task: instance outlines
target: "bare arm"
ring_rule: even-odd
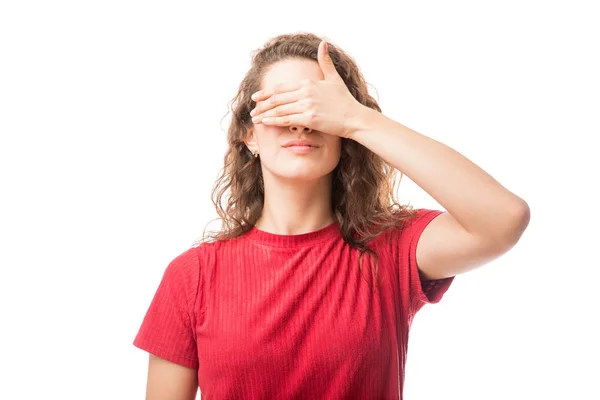
[[[444,144],[410,129],[374,110],[361,105],[349,137],[360,143],[384,159],[412,180],[448,211],[435,219],[424,229],[417,248],[417,262],[421,275],[427,279],[439,279],[460,274],[482,265],[502,255],[515,245],[528,225],[530,217],[529,206],[524,200],[508,190],[486,172],[458,152]]]
[[[197,370],[182,366],[151,354],[149,356],[148,376],[146,394],[146,400],[195,400],[198,391]]]

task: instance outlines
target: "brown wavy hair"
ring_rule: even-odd
[[[262,211],[264,199],[264,187],[260,159],[254,157],[244,142],[247,130],[253,126],[249,112],[257,105],[249,96],[261,89],[261,81],[271,65],[280,61],[290,59],[307,59],[317,61],[317,51],[322,38],[313,33],[302,33],[284,34],[270,39],[259,49],[252,52],[251,66],[239,86],[238,91],[230,103],[232,117],[227,136],[227,148],[222,169],[212,191],[212,200],[222,223],[222,230],[206,234],[206,228],[202,240],[225,240],[237,237],[250,230],[258,220]],[[361,252],[359,265],[362,273],[362,263],[365,252],[372,254],[377,261],[377,255],[367,246],[368,242],[390,227],[402,225],[405,220],[414,216],[415,212],[412,206],[399,204],[395,195],[395,190],[403,175],[380,157],[356,141],[342,138],[340,162],[333,171],[332,196],[332,210],[343,238],[348,244]],[[352,57],[327,40],[329,53],[337,70],[350,92],[357,101],[370,108],[381,112],[379,105],[369,93],[364,77]]]

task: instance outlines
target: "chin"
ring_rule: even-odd
[[[286,158],[275,160],[263,160],[263,168],[269,171],[269,173],[278,178],[289,180],[310,181],[319,179],[327,176],[334,170],[340,159],[322,159],[318,160],[312,159],[303,159],[299,158],[295,159]]]
[[[330,171],[298,171],[288,170],[286,171],[276,171],[275,175],[281,178],[291,180],[306,181],[310,181],[318,179],[328,175]]]
[[[322,178],[330,174],[334,170],[335,166],[321,165],[308,165],[305,163],[299,164],[293,163],[289,163],[286,165],[278,165],[277,168],[269,170],[273,175],[279,178],[289,180],[310,181]]]

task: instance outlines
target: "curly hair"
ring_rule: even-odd
[[[317,51],[322,38],[314,34],[302,32],[276,36],[265,43],[264,47],[253,52],[251,65],[230,105],[232,116],[227,135],[227,148],[222,169],[212,191],[212,200],[222,223],[222,230],[206,234],[206,228],[202,240],[225,240],[237,237],[252,229],[261,215],[264,202],[264,186],[260,161],[251,154],[244,141],[247,130],[253,126],[250,113],[256,104],[249,96],[261,89],[261,81],[271,65],[280,61],[291,59],[307,59],[317,61]],[[377,256],[368,246],[368,242],[390,227],[401,226],[406,219],[413,217],[416,213],[412,206],[399,204],[395,195],[395,190],[403,175],[388,163],[364,146],[355,141],[342,138],[340,161],[332,173],[332,211],[343,238],[351,246],[361,251],[359,265],[362,273],[362,262],[365,251],[374,256],[377,264]],[[328,40],[329,54],[339,74],[355,99],[365,106],[382,112],[376,101],[368,92],[367,83],[353,58]]]

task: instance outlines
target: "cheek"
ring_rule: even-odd
[[[322,168],[325,168],[329,172],[335,168],[339,163],[341,156],[341,140],[334,140],[326,142],[327,149],[324,155],[324,159],[322,164]]]
[[[337,138],[336,136],[335,140],[333,140],[327,145],[332,149],[332,153],[335,154],[338,160],[341,154],[342,142],[341,138]]]
[[[261,124],[257,126],[255,132],[258,145],[262,152],[267,152],[271,153],[277,149],[278,138],[280,134],[279,130],[275,127]]]

